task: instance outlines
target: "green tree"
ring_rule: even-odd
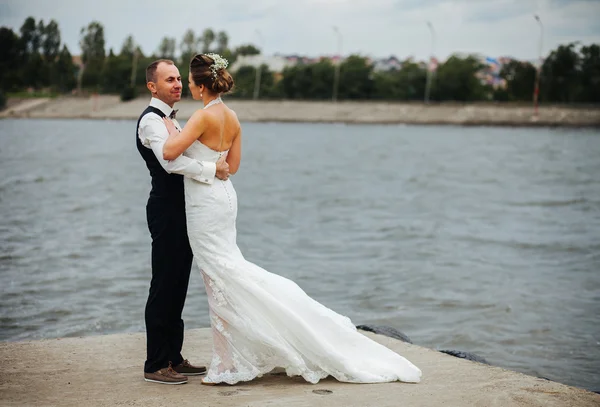
[[[28,17],[23,24],[20,29],[21,37],[26,53],[30,54],[39,52],[39,50],[41,43],[41,35],[39,31],[34,18],[32,17]]]
[[[137,59],[137,63],[135,81],[135,86],[138,88],[146,88],[145,76],[145,72],[146,68],[150,63],[156,59],[154,56],[145,56],[139,46],[136,47]],[[131,67],[131,60],[130,65]]]
[[[398,99],[400,91],[398,85],[399,81],[397,76],[399,71],[391,71],[387,72],[376,72],[374,75],[374,88],[373,97],[377,99]]]
[[[30,54],[26,63],[23,70],[24,80],[26,85],[38,89],[48,85],[49,79],[49,72],[45,63],[40,53],[36,52],[37,53]]]
[[[581,88],[580,101],[585,102],[600,103],[600,46],[597,44],[593,44],[589,46],[583,46],[581,49]]]
[[[225,58],[232,64],[236,61],[239,56],[252,55],[258,55],[261,53],[259,49],[253,45],[247,44],[238,47],[232,50],[227,48],[220,54]]]
[[[23,63],[25,53],[24,44],[16,33],[12,29],[5,27],[0,27],[0,90],[5,91],[13,91],[17,90],[23,86],[23,80],[20,69]]]
[[[199,42],[194,33],[192,29],[188,29],[184,35],[181,42],[180,46],[181,56],[181,66],[188,66],[192,58],[197,52]]]
[[[249,99],[253,97],[256,77],[256,68],[252,66],[241,66],[233,75],[235,87],[232,97]],[[274,82],[274,74],[269,70],[267,65],[264,64],[260,66],[261,72],[261,77],[259,94],[261,98],[270,98],[278,96],[278,91]]]
[[[42,45],[44,41],[45,31],[45,25],[41,18],[37,24],[36,31],[37,35],[36,36],[37,43],[37,47],[36,50],[39,52]]]
[[[213,30],[209,28],[208,28],[204,30],[204,31],[201,38],[202,44],[202,52],[205,53],[209,53],[211,49],[211,45],[212,45],[216,38],[215,34]]]
[[[233,53],[229,48],[225,48],[223,51],[219,52],[222,57],[228,60],[230,66],[235,62],[236,58]]]
[[[574,102],[581,91],[581,79],[580,72],[581,57],[576,49],[576,43],[571,43],[567,45],[561,45],[555,50],[553,50],[543,63],[542,70],[540,92],[541,99],[545,101],[565,103]]]
[[[225,31],[222,31],[217,34],[216,42],[217,40],[217,50],[216,48],[217,53],[223,55],[223,54],[228,48],[229,37]]]
[[[119,55],[130,59],[133,58],[134,53],[136,50],[136,46],[134,38],[132,35],[129,35],[124,41],[122,45],[121,50]]]
[[[98,60],[102,61],[106,56],[105,47],[104,28],[102,24],[96,21],[92,21],[88,26],[81,29],[80,36],[80,45],[82,52],[82,62],[87,63],[92,60]]]
[[[334,67],[329,59],[324,59],[317,63],[311,64],[301,64],[284,69],[281,80],[278,82],[276,87],[278,95],[292,99],[328,99],[332,98],[333,86]]]
[[[425,91],[426,79],[427,74],[426,69],[418,64],[411,61],[405,61],[402,65],[401,69],[378,73],[374,74],[374,83],[373,98],[393,100],[423,100]]]
[[[180,73],[182,78],[182,82],[184,85],[182,91],[182,96],[189,96],[189,89],[186,85],[188,81],[189,71],[189,65],[191,61],[192,57],[198,53],[198,45],[200,41],[200,37],[198,39],[192,29],[188,29],[184,35],[180,44],[181,56],[179,67]]]
[[[58,56],[53,72],[52,83],[60,92],[68,92],[74,89],[76,85],[76,68],[72,61],[72,57],[66,45],[64,45]]]
[[[427,69],[414,62],[405,62],[400,70],[398,74],[399,82],[399,99],[406,100],[420,100],[424,99],[427,77]]]
[[[247,99],[252,98],[253,94],[254,84],[256,73],[254,66],[242,66],[232,75],[235,83],[235,90],[232,96],[238,98]]]
[[[281,92],[285,98],[292,99],[307,99],[311,98],[310,88],[312,85],[312,73],[308,65],[298,65],[284,68],[279,85]]]
[[[101,23],[94,21],[87,26],[81,29],[80,36],[80,47],[82,51],[82,61],[84,65],[84,69],[82,81],[82,86],[96,88],[101,86],[101,76],[103,68],[105,56],[105,49],[104,28]]]
[[[446,61],[438,66],[432,88],[432,99],[436,100],[445,101],[451,100],[464,102],[471,101],[483,100],[487,98],[490,89],[483,85],[476,75],[482,68],[482,64],[474,56],[470,56],[463,58],[453,55]]]
[[[175,57],[176,42],[175,38],[169,37],[163,37],[157,51],[157,57],[160,58],[173,60]]]
[[[40,72],[41,82],[46,86],[53,85],[53,78],[55,77],[56,63],[57,58],[60,51],[61,39],[60,31],[56,20],[52,20],[45,26],[41,20],[37,27],[41,33],[41,46],[43,62],[42,72]]]
[[[506,99],[512,101],[527,101],[532,100],[535,83],[536,73],[536,69],[531,63],[515,60],[511,60],[508,64],[504,64],[500,72],[500,77],[506,80]]]
[[[343,62],[340,68],[339,95],[339,99],[370,99],[374,87],[373,78],[373,68],[366,58],[356,55],[351,55]]]
[[[115,55],[111,48],[104,62],[101,78],[102,78],[101,87],[102,92],[107,93],[119,93],[124,87],[128,85],[131,73],[131,65],[126,62],[131,58],[121,55]]]
[[[55,20],[51,20],[44,28],[43,33],[43,38],[41,42],[42,53],[46,61],[50,62],[54,62],[58,56],[60,50],[61,40],[61,36],[59,28],[57,23]]]
[[[23,85],[31,87],[38,88],[47,84],[48,80],[48,71],[40,54],[40,49],[43,38],[44,25],[41,20],[38,25],[33,17],[28,17],[20,28],[22,45],[24,51],[24,59],[21,73],[23,80]]]
[[[236,48],[233,53],[237,56],[254,55],[258,55],[261,53],[259,49],[255,46],[251,44],[245,44]]]
[[[316,63],[306,66],[307,73],[311,78],[311,82],[309,87],[307,96],[313,99],[327,100],[332,98],[333,91],[334,72],[335,68],[330,59],[323,59]],[[341,85],[341,78],[340,80],[340,87]]]

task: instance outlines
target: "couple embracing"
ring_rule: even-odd
[[[267,271],[245,259],[236,242],[237,194],[229,177],[237,172],[241,160],[242,130],[236,114],[223,103],[221,96],[233,88],[233,79],[227,70],[227,61],[217,54],[197,54],[190,63],[189,86],[193,99],[202,103],[182,129],[175,118],[173,105],[181,99],[182,79],[176,66],[169,60],[158,60],[149,65],[146,74],[147,87],[153,95],[150,103],[139,119],[136,132],[137,147],[151,174],[152,186],[146,209],[148,225],[152,240],[152,277],[145,315],[147,338],[147,358],[144,368],[145,380],[166,384],[184,384],[189,375],[205,375],[201,384],[232,384],[257,378],[277,368],[284,368],[288,376],[299,375],[312,384],[330,375],[343,382],[370,383],[398,381],[419,383],[422,372],[409,361],[391,350],[359,333],[349,318],[336,313],[311,298],[293,281]],[[184,323],[181,317],[193,263],[202,277],[207,295],[213,343],[212,358],[208,368],[193,365],[181,355],[184,333]]]

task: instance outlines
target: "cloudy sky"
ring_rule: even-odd
[[[73,54],[79,54],[80,29],[95,19],[104,25],[107,47],[119,51],[125,37],[131,33],[146,55],[155,51],[163,36],[175,37],[178,43],[187,29],[191,27],[198,35],[206,28],[229,33],[231,47],[246,43],[260,44],[267,55],[277,53],[316,56],[336,53],[337,41],[333,26],[338,27],[343,39],[343,54],[356,53],[373,57],[396,55],[402,58],[410,56],[423,60],[431,51],[431,35],[426,22],[431,22],[435,32],[435,55],[442,59],[455,52],[480,53],[489,56],[510,56],[531,61],[537,58],[540,28],[533,16],[539,15],[544,26],[544,53],[567,42],[579,41],[583,44],[600,43],[600,0],[170,0],[166,1],[138,0],[50,0],[0,0],[0,25],[18,30],[27,16],[48,21],[53,18],[58,22],[63,39]]]

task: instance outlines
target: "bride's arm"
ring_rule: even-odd
[[[202,111],[198,109],[187,122],[185,126],[181,132],[178,132],[173,123],[170,119],[166,118],[163,119],[169,131],[169,136],[163,147],[163,158],[166,160],[173,160],[183,153],[189,146],[203,134],[205,129],[205,119]]]
[[[229,170],[231,175],[235,174],[238,170],[240,165],[241,159],[241,129],[238,129],[238,133],[233,140],[227,156],[226,160],[229,165]]]
[[[152,113],[144,116],[140,122],[138,132],[138,136],[143,145],[151,150],[160,164],[167,173],[173,173],[183,175],[203,183],[212,184],[218,171],[217,165],[213,162],[209,161],[199,161],[181,155],[173,160],[163,160],[163,146],[169,135],[168,131],[162,119],[156,114]]]

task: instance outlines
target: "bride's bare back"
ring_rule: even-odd
[[[241,157],[241,137],[240,124],[235,113],[223,103],[220,96],[229,92],[234,85],[233,79],[227,71],[228,61],[217,54],[197,54],[190,62],[189,84],[190,92],[194,100],[202,101],[204,108],[196,111],[188,121],[181,134],[176,137],[169,137],[163,148],[163,157],[168,160],[173,159],[181,154],[196,141],[215,151],[222,152],[228,150],[226,160],[229,167],[229,174],[233,174],[238,170]],[[221,158],[216,165],[224,164]]]
[[[163,159],[171,160],[177,157],[195,141],[197,140],[209,148],[219,152],[228,150],[226,161],[229,166],[229,174],[236,174],[241,161],[241,127],[236,114],[217,98],[215,103],[207,105],[206,108],[197,110],[188,121],[181,133],[169,137],[163,148]],[[167,120],[167,126],[171,134],[174,130],[174,125]]]
[[[216,151],[223,151],[230,150],[235,139],[240,134],[240,124],[236,114],[223,103],[219,103],[201,112],[204,117],[205,124],[204,131],[198,138],[199,141],[208,147]]]

